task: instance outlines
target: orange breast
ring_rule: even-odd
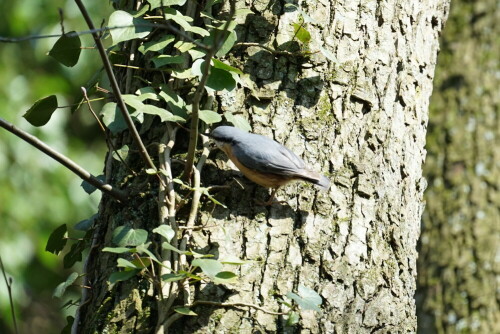
[[[284,185],[288,183],[294,179],[292,177],[279,175],[271,173],[264,173],[248,168],[239,162],[232,153],[232,151],[229,144],[224,144],[221,148],[235,165],[247,178],[256,183],[262,186],[272,188],[276,188]]]

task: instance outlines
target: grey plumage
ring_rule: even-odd
[[[256,134],[248,133],[234,127],[226,126],[220,126],[213,130],[210,136],[217,142],[231,144],[233,155],[247,168],[263,173],[268,173],[290,177],[292,179],[301,179],[317,185],[325,190],[329,188],[330,182],[326,177],[307,168],[303,160],[290,150],[284,146],[269,138]]]

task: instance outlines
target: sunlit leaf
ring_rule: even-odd
[[[59,284],[56,288],[53,293],[53,297],[56,298],[62,298],[67,288],[73,284],[79,276],[79,274],[75,272],[72,272],[68,277],[65,282]]]
[[[238,74],[240,75],[244,73],[239,69],[224,63],[221,61],[214,58],[212,59],[213,63],[213,67],[221,69],[229,72],[233,72]]]
[[[162,224],[163,225],[158,226],[157,228],[153,229],[153,232],[159,234],[164,237],[167,241],[168,242],[170,242],[173,237],[175,236],[175,232],[172,228],[171,226]]]
[[[117,261],[117,267],[121,267],[131,269],[138,269],[140,268],[133,263],[132,262],[122,258],[118,258]]]
[[[174,21],[176,23],[180,26],[186,31],[194,33],[203,36],[207,36],[211,34],[208,31],[200,27],[193,26],[189,23],[193,21],[192,17],[182,15],[180,12],[172,8],[165,8],[164,11],[165,15],[165,19]]]
[[[216,112],[215,112],[211,110],[199,110],[199,118],[206,123],[209,124],[217,123],[221,121],[222,120],[222,116]]]
[[[67,36],[75,31],[73,31],[60,37],[56,42],[48,54],[62,64],[68,67],[72,67],[77,64],[81,51],[81,42],[78,35]]]
[[[192,262],[192,266],[199,267],[201,268],[204,273],[208,276],[212,278],[216,276],[219,272],[221,272],[223,267],[221,263],[217,260],[211,259],[194,259]]]
[[[216,54],[217,57],[222,57],[228,53],[237,41],[237,35],[235,31],[233,29],[228,35],[226,39],[219,49]]]
[[[292,292],[287,293],[287,297],[294,300],[302,309],[307,310],[321,311],[320,307],[319,307],[322,303],[322,298],[318,293],[311,289],[305,287],[299,284],[298,291],[298,295]]]
[[[214,90],[218,91],[225,90],[229,91],[233,90],[236,86],[236,82],[232,75],[228,71],[218,68],[212,67],[206,83],[206,86]]]
[[[120,157],[124,160],[126,160],[129,152],[129,147],[128,145],[124,145],[119,149],[115,151],[114,150],[112,155],[115,160],[121,161],[120,158]]]
[[[218,273],[217,273],[213,279],[214,283],[219,284],[233,284],[237,282],[238,281],[238,277],[235,273],[227,271],[223,271]]]
[[[190,308],[180,307],[176,307],[175,309],[174,307],[174,311],[181,314],[189,316],[197,316],[197,314],[189,309]]]
[[[293,25],[294,29],[294,33],[297,39],[303,43],[306,44],[310,42],[311,38],[311,36],[309,32],[304,28],[302,24],[294,23]]]
[[[234,115],[230,112],[226,112],[225,111],[224,116],[228,122],[232,123],[234,126],[239,128],[240,129],[248,132],[251,131],[251,127],[247,120],[243,117],[240,115]]]
[[[53,113],[58,107],[57,97],[54,95],[53,95],[37,100],[33,106],[27,110],[27,112],[22,116],[31,124],[38,127],[45,125],[50,119]]]
[[[119,10],[112,13],[109,18],[108,25],[111,29],[110,28],[110,32],[113,42],[113,46],[121,42],[129,40],[138,38],[142,38],[148,35],[152,28],[149,22],[141,18],[135,18],[130,14],[124,11]],[[123,28],[112,28],[114,27],[125,27]]]
[[[176,252],[180,254],[181,254],[185,253],[181,251],[169,243],[167,242],[163,242],[162,244],[162,248],[165,250],[170,250]]]
[[[51,233],[47,242],[45,250],[54,254],[59,254],[63,249],[67,243],[67,228],[66,224],[62,224]]]
[[[113,243],[119,246],[136,246],[145,243],[147,239],[148,235],[147,231],[142,229],[134,229],[128,226],[118,226],[113,232]]]
[[[158,40],[147,42],[142,45],[138,48],[139,51],[144,54],[151,51],[152,52],[158,52],[162,50],[167,46],[172,43],[175,39],[175,36],[167,34],[163,36]]]
[[[174,56],[166,55],[160,55],[151,59],[151,60],[154,64],[155,68],[159,68],[170,64],[182,64],[184,61],[184,57],[181,55]]]
[[[286,326],[292,326],[296,324],[300,321],[300,315],[296,312],[291,311],[288,313],[288,317],[286,322]]]
[[[104,252],[108,252],[118,254],[128,253],[131,252],[132,249],[124,247],[106,247],[101,250]]]

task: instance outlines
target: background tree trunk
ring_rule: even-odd
[[[422,195],[426,185],[422,172],[428,105],[438,46],[438,38],[447,13],[448,1],[396,2],[319,1],[312,3],[304,2],[302,10],[314,21],[303,25],[313,36],[307,47],[314,52],[324,47],[330,59],[318,52],[309,58],[273,54],[259,47],[238,46],[228,61],[251,75],[244,88],[217,95],[216,102],[219,112],[241,112],[249,119],[254,131],[273,138],[289,147],[316,169],[328,175],[333,181],[329,192],[319,193],[310,185],[297,183],[280,190],[277,198],[288,203],[265,208],[254,203],[254,199],[267,200],[268,191],[241,178],[244,189],[236,187],[219,192],[215,197],[227,205],[226,209],[208,202],[203,205],[198,221],[208,227],[194,233],[195,249],[223,259],[231,255],[254,261],[241,266],[239,283],[229,286],[202,284],[196,288],[196,300],[253,303],[274,311],[287,310],[278,300],[301,285],[319,292],[323,298],[322,314],[304,310],[298,327],[286,328],[285,319],[250,308],[195,307],[198,317],[182,318],[175,323],[171,333],[203,333],[222,332],[235,333],[276,332],[333,333],[414,332],[416,327],[414,297],[417,252],[416,245],[423,206]],[[138,278],[116,286],[109,292],[106,280],[115,267],[116,258],[98,250],[109,244],[111,231],[125,221],[133,221],[135,225],[151,230],[158,220],[155,197],[136,198],[130,207],[122,207],[104,199],[101,205],[96,246],[91,252],[87,268],[92,289],[87,303],[80,309],[81,332],[111,331],[149,333],[153,330],[157,315],[149,283]],[[284,7],[282,2],[251,1],[249,7],[254,11],[238,29],[239,39],[289,51],[298,51],[300,42],[294,36],[293,23],[300,23],[300,12]],[[213,153],[202,177],[203,185],[225,184],[239,175],[231,171],[223,153]],[[156,140],[164,130],[159,123],[156,127],[144,134],[146,145]],[[121,166],[115,164],[108,174],[115,181],[126,172]],[[188,136],[181,132],[177,145],[182,146]],[[248,2],[237,1],[237,8],[248,8]]]
[[[498,259],[500,248],[500,193],[500,149],[498,137],[500,132],[499,109],[499,74],[500,34],[498,2],[490,0],[480,2],[458,1],[454,3],[443,39],[443,50],[440,56],[435,84],[436,92],[432,100],[430,129],[428,137],[429,158],[425,169],[430,185],[426,195],[427,207],[422,226],[421,250],[419,260],[418,325],[420,333],[500,333],[500,315],[498,285],[500,270]]]

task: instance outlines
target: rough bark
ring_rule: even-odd
[[[309,58],[273,54],[259,47],[238,47],[228,61],[251,75],[246,88],[216,96],[218,111],[240,112],[249,119],[255,132],[271,137],[287,146],[305,159],[313,168],[326,174],[333,180],[329,192],[320,193],[310,185],[297,183],[280,190],[277,196],[288,204],[261,207],[253,199],[267,199],[268,191],[240,178],[221,153],[213,153],[202,179],[203,185],[224,184],[238,177],[245,189],[235,186],[216,195],[228,208],[214,207],[210,201],[203,205],[198,221],[208,227],[194,233],[195,249],[223,258],[231,255],[254,261],[240,267],[240,283],[228,286],[205,284],[196,287],[196,299],[226,302],[243,302],[257,304],[274,311],[287,310],[278,300],[301,284],[319,292],[323,298],[322,313],[304,311],[299,325],[289,328],[285,326],[285,319],[250,308],[220,308],[199,306],[194,309],[200,316],[180,319],[175,323],[171,333],[245,333],[268,332],[353,333],[415,332],[416,326],[415,305],[416,245],[423,206],[422,195],[426,185],[422,172],[428,105],[438,47],[438,37],[447,13],[447,0],[418,2],[378,1],[365,2],[339,1],[302,2],[302,8],[316,22],[305,25],[313,37],[308,49],[314,52],[323,46],[336,60],[329,60],[321,53],[315,53]],[[156,314],[148,283],[137,279],[116,286],[108,293],[105,281],[115,264],[111,256],[100,253],[98,249],[108,243],[110,231],[126,218],[149,228],[155,223],[155,198],[137,198],[131,207],[120,207],[104,200],[101,206],[100,219],[103,231],[98,234],[100,240],[89,261],[92,295],[82,311],[82,323],[89,324],[82,332],[113,331],[151,332]],[[284,8],[284,2],[238,1],[237,7],[250,7],[254,12],[238,29],[240,41],[261,43],[273,47],[298,52],[299,44],[293,37],[293,23],[299,22],[299,12]],[[145,133],[146,143],[156,140],[157,133]],[[111,177],[126,173],[114,166]]]
[[[420,333],[500,333],[500,315],[498,285],[500,270],[498,259],[500,243],[500,172],[499,163],[500,159],[499,78],[500,33],[498,3],[494,1],[471,2],[458,0],[453,7],[443,37],[443,48],[439,59],[435,84],[435,94],[432,99],[430,129],[428,136],[429,155],[425,170],[430,185],[426,195],[427,209],[423,219],[419,271],[418,312]]]

